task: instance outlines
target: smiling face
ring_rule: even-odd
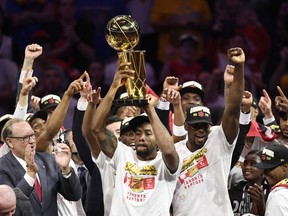
[[[35,133],[36,139],[39,137],[43,130],[46,122],[44,122],[46,121],[40,118],[37,118],[35,119],[31,122],[31,126]]]
[[[210,132],[210,125],[207,123],[203,123],[189,124],[185,122],[184,126],[188,133],[188,140],[187,147],[192,151],[202,148],[208,138],[208,136]]]
[[[134,137],[136,153],[139,159],[142,160],[150,160],[155,158],[157,153],[157,150],[156,139],[152,129],[152,127],[150,123],[145,122],[140,126],[137,129],[135,133],[135,137]]]
[[[121,135],[119,138],[120,141],[126,145],[134,149],[135,151],[135,146],[134,139],[135,135],[133,131],[128,131],[126,132],[125,132],[122,134]]]
[[[263,180],[263,170],[256,167],[254,165],[261,162],[261,159],[259,155],[255,153],[250,153],[252,154],[248,154],[245,158],[245,160],[242,167],[242,171],[244,179],[252,183],[260,182],[260,184]]]

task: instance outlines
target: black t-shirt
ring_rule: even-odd
[[[240,216],[246,213],[249,213],[252,206],[252,201],[247,191],[249,186],[247,181],[241,181],[235,186],[228,190],[232,208],[234,215],[235,216]],[[263,186],[265,200],[266,202],[270,189],[270,187],[266,181],[264,181]]]

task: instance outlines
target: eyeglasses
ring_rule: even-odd
[[[30,141],[30,139],[35,140],[36,136],[35,138],[35,134],[32,134],[27,136],[21,137],[10,137],[8,138],[12,138],[20,140],[21,142],[25,142],[25,143]]]

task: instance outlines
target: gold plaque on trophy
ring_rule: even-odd
[[[140,29],[138,23],[129,15],[120,15],[111,19],[108,23],[106,27],[105,34],[106,40],[109,45],[118,52],[118,64],[125,62],[131,62],[131,67],[135,72],[134,79],[126,79],[125,86],[128,94],[128,98],[124,99],[114,100],[113,104],[116,106],[126,105],[141,106],[148,104],[146,97],[146,78],[145,55],[145,50],[132,50],[138,44],[140,36],[139,37]]]

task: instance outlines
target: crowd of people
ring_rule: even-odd
[[[163,0],[90,1],[86,0],[45,0],[41,1],[0,1],[1,9],[0,35],[3,41],[0,46],[1,82],[0,128],[1,132],[0,161],[0,215],[61,215],[65,216],[114,215],[236,215],[274,216],[288,215],[288,144],[287,31],[288,1],[268,1],[224,0],[174,1],[168,4]],[[110,18],[120,14],[131,14],[139,23],[141,30],[140,42],[136,49],[146,49],[146,82],[143,87],[146,91],[140,103],[130,101],[131,97],[125,88],[126,81],[133,82],[136,72],[131,63],[118,61],[116,52],[105,41],[104,28]]]
[[[287,2],[282,0],[271,1],[225,0],[212,1],[208,0],[186,1],[177,0],[168,4],[163,0],[115,0],[111,1],[69,0],[16,1],[1,0],[0,5],[0,28],[1,44],[0,48],[2,71],[1,76],[5,82],[0,82],[1,100],[5,101],[0,107],[0,115],[13,112],[17,86],[16,82],[22,62],[24,50],[27,44],[37,43],[46,49],[38,59],[33,68],[35,76],[41,81],[34,89],[34,95],[41,98],[47,94],[55,94],[61,96],[69,83],[86,70],[91,77],[91,82],[96,86],[102,85],[102,94],[106,93],[112,80],[117,63],[117,52],[108,45],[105,38],[105,28],[110,19],[117,15],[124,14],[129,14],[136,20],[140,28],[140,40],[135,49],[146,50],[146,57],[147,83],[157,93],[161,92],[163,82],[167,76],[175,76],[179,78],[180,84],[192,80],[199,82],[205,86],[214,76],[213,95],[209,97],[212,113],[220,107],[223,101],[223,81],[213,74],[222,74],[227,64],[225,53],[228,48],[235,47],[241,47],[246,53],[245,77],[247,88],[258,100],[261,96],[261,90],[265,87],[274,98],[277,94],[276,87],[279,84],[283,91],[287,93],[287,31]],[[66,123],[67,127],[71,127],[71,121]]]

